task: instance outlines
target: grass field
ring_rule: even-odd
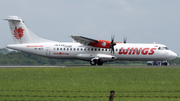
[[[57,101],[108,101],[111,89],[115,91],[115,96],[113,101],[174,101],[180,101],[180,68],[162,67],[135,68],[126,68],[104,67],[74,67],[70,68],[0,68],[0,101],[29,101],[27,100],[36,101],[50,101],[48,100]]]

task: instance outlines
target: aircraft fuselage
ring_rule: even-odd
[[[110,49],[104,48],[98,48],[90,46],[85,46],[81,44],[77,43],[60,43],[57,42],[53,43],[49,43],[29,44],[19,44],[7,45],[7,48],[9,48],[13,49],[30,53],[46,57],[60,59],[78,59],[82,60],[89,61],[94,57],[98,56],[100,53],[101,55],[114,56],[115,58],[116,59],[111,59],[108,61],[117,60],[132,60],[151,61],[161,61],[170,60],[177,56],[175,53],[168,49],[160,50],[159,47],[166,47],[166,46],[159,44],[118,44],[115,46],[115,50],[114,55],[111,55],[110,53]]]

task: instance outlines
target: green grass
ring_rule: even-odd
[[[108,96],[110,95],[110,91],[112,90],[116,91],[114,101],[120,101],[118,100],[129,101],[167,101],[171,100],[176,101],[180,100],[180,98],[173,98],[173,96],[180,97],[180,92],[175,92],[176,91],[180,91],[180,68],[160,67],[136,68],[126,68],[104,67],[75,67],[77,68],[71,67],[73,68],[6,68],[0,69],[0,90],[5,90],[0,92],[0,100],[31,100],[39,100],[37,101],[49,100],[58,101],[56,100],[65,101],[108,101]],[[75,98],[73,97],[66,97],[69,96],[79,96]],[[67,92],[57,92],[59,91],[69,91]],[[79,91],[88,91],[86,92],[77,92]],[[82,96],[91,96],[89,97],[80,97]],[[134,97],[126,97],[128,96],[136,96]],[[99,91],[106,91],[104,92],[97,92]],[[69,92],[73,90],[75,92]],[[152,92],[157,90],[158,92]],[[173,92],[167,92],[172,90]],[[167,95],[169,97],[163,97]],[[160,93],[159,91],[164,91]],[[9,95],[11,96],[4,96]],[[65,97],[58,97],[63,96]],[[124,97],[117,97],[122,96]],[[147,97],[150,96],[151,98]],[[36,97],[33,96],[36,95]]]

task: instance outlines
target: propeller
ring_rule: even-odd
[[[117,44],[113,42],[115,41],[114,40],[115,36],[111,36],[111,43],[110,43],[111,55],[113,53],[114,55],[114,46]]]
[[[124,45],[127,41],[127,37],[124,37]]]

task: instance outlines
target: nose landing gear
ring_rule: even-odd
[[[169,62],[167,61],[163,62],[162,61],[162,65],[167,66],[169,66]]]

